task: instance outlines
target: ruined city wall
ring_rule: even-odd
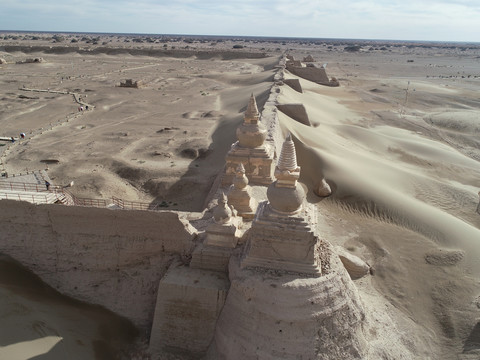
[[[4,200],[0,202],[0,252],[12,257],[41,277],[46,283],[64,293],[80,300],[98,304],[126,317],[142,328],[148,330],[152,320],[158,282],[162,277],[173,259],[181,260],[191,252],[196,234],[195,230],[184,217],[184,214],[170,211],[141,211],[56,205],[33,205],[26,202]]]
[[[292,73],[298,76],[317,83],[322,84],[329,84],[329,79],[324,68],[312,67],[288,67],[287,69]]]
[[[275,160],[281,149],[284,140],[284,136],[280,127],[280,124],[278,120],[277,107],[280,90],[279,86],[283,85],[285,65],[285,57],[280,62],[277,68],[277,71],[274,77],[274,83],[271,88],[269,97],[264,106],[261,116],[261,120],[268,130],[266,141],[273,145],[275,153]]]

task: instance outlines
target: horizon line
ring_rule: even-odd
[[[55,31],[43,30],[14,30],[0,29],[0,32],[19,33],[39,33],[74,34],[110,35],[123,36],[160,36],[199,37],[222,38],[249,38],[254,39],[259,38],[268,39],[291,40],[307,40],[311,41],[315,40],[352,41],[373,41],[377,42],[381,41],[396,42],[402,42],[423,43],[427,42],[432,43],[450,43],[473,44],[480,44],[480,42],[476,41],[450,40],[422,40],[400,39],[378,39],[358,38],[312,37],[297,37],[281,36],[259,35],[232,35],[182,34],[155,33],[151,33],[105,32],[79,31],[61,31],[53,30]]]

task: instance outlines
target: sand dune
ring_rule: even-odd
[[[295,137],[304,182],[311,188],[324,176],[334,189],[334,194],[317,205],[327,217],[324,230],[334,242],[338,242],[368,257],[377,270],[373,283],[402,313],[396,316],[409,316],[423,328],[414,330],[430,337],[429,342],[435,343],[433,353],[440,349],[448,352],[437,356],[448,360],[470,347],[466,346],[465,339],[477,336],[475,322],[471,317],[478,312],[472,304],[478,291],[478,275],[480,271],[480,219],[475,212],[480,175],[480,163],[458,151],[452,144],[439,141],[436,130],[426,124],[417,132],[402,129],[402,117],[394,124],[389,121],[382,124],[382,117],[370,122],[368,108],[388,108],[391,104],[381,102],[371,105],[361,104],[362,86],[326,90],[301,79],[304,95],[284,86],[279,101],[286,103],[303,103],[311,120],[320,124],[317,128],[309,128],[279,112],[284,131],[291,131]],[[458,127],[464,123],[473,134],[479,135],[474,116],[478,116],[478,109],[422,116],[438,127]],[[449,89],[422,83],[422,90],[441,95],[462,94],[461,89]],[[315,195],[310,194],[309,199],[316,202]]]
[[[0,351],[0,355],[5,358],[13,360],[17,360],[28,359],[37,356],[43,355],[49,353],[55,345],[62,341],[61,337],[50,336],[46,336],[46,337],[33,340],[20,342],[12,345],[4,346]]]
[[[87,305],[60,294],[56,291],[43,283],[40,279],[12,259],[2,255],[0,259],[0,308],[2,323],[0,330],[0,358],[14,360],[37,358],[54,359],[78,359],[111,358],[117,354],[127,354],[136,335],[136,330],[129,322],[98,306]]]

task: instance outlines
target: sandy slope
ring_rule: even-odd
[[[5,256],[0,256],[0,318],[2,319],[0,329],[0,359],[17,360],[22,360],[34,358],[51,359],[110,359],[116,356],[121,349],[125,357],[136,334],[135,328],[127,321],[100,307],[84,304],[62,295],[46,285],[36,276],[11,259]]]
[[[462,353],[478,356],[478,308],[475,302],[480,290],[478,286],[480,270],[480,218],[475,211],[478,201],[477,191],[480,186],[480,151],[461,139],[479,136],[477,125],[480,107],[469,106],[462,111],[458,110],[460,103],[476,101],[469,90],[417,81],[409,83],[422,91],[422,96],[417,91],[415,103],[411,99],[402,113],[391,104],[371,99],[367,104],[362,98],[369,89],[382,86],[371,81],[366,85],[359,82],[346,87],[334,88],[323,88],[301,79],[305,94],[300,94],[284,85],[280,99],[282,103],[303,103],[312,122],[320,125],[311,129],[280,113],[280,118],[285,131],[291,131],[297,139],[298,154],[304,181],[311,187],[324,175],[335,190],[334,195],[318,204],[324,218],[324,231],[331,242],[342,244],[355,253],[364,255],[376,269],[376,276],[372,278],[372,284],[399,310],[396,317],[414,320],[420,327],[408,327],[420,358],[438,358],[451,359]],[[404,80],[390,80],[381,96],[388,99]],[[443,129],[453,129],[459,133],[454,143]],[[373,290],[359,281],[360,288],[369,293]],[[423,102],[435,102],[437,106],[422,106]],[[320,201],[311,194],[310,201]]]

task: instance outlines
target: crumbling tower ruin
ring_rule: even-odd
[[[252,94],[246,111],[244,115],[244,121],[237,129],[236,133],[238,141],[233,144],[226,157],[226,161],[225,174],[222,180],[222,185],[228,185],[232,184],[238,166],[241,162],[245,167],[246,175],[251,183],[262,185],[269,185],[273,180],[273,165],[274,151],[271,145],[265,143],[267,131],[261,121],[255,98]]]

